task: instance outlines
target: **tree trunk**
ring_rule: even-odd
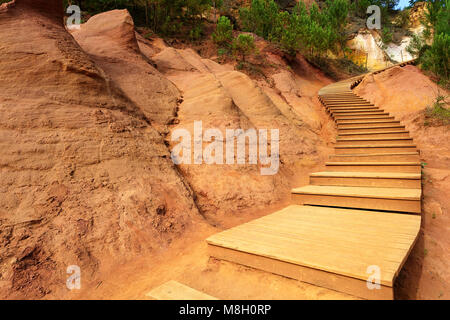
[[[147,28],[149,26],[149,22],[148,9],[149,1],[147,0],[145,2],[145,12],[146,24]]]

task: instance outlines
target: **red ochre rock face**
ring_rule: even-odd
[[[16,6],[20,8],[29,8],[38,12],[44,15],[51,16],[52,18],[59,19],[62,24],[63,12],[63,1],[59,0],[15,0]]]

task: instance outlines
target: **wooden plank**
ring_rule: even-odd
[[[394,300],[394,295],[393,288],[388,286],[381,285],[379,290],[368,290],[366,281],[364,281],[312,268],[305,267],[269,258],[263,256],[250,254],[243,252],[209,244],[208,248],[210,256],[215,258],[232,262],[268,272],[284,276],[289,278],[298,280],[318,286],[349,294],[363,299],[384,300]]]
[[[276,213],[223,232],[208,239],[208,244],[268,258],[313,269],[317,269],[362,280],[367,278],[367,266],[374,264],[380,265],[384,270],[382,281],[385,285],[392,286],[395,276],[398,272],[398,267],[404,260],[404,253],[408,252],[420,228],[420,216],[413,216],[343,209],[294,206],[290,206]],[[386,224],[390,227],[384,228]]]
[[[416,188],[421,189],[421,173],[406,173],[404,174],[396,172],[359,172],[328,171],[315,173],[310,175],[310,185],[337,186],[350,186],[373,187],[405,188],[410,189]]]
[[[393,145],[363,145],[355,146],[357,145],[351,146],[335,146],[336,154],[357,154],[378,153],[395,153],[412,152],[417,151],[416,145],[397,145],[391,144]]]
[[[292,202],[296,204],[307,205],[326,206],[346,208],[367,209],[402,212],[405,213],[421,213],[421,200],[387,199],[380,199],[364,197],[344,196],[338,196],[318,194],[312,194],[292,193]]]
[[[420,157],[418,152],[406,152],[402,153],[381,153],[359,154],[354,155],[350,154],[332,155],[329,158],[335,162],[360,162],[369,161],[373,162],[377,161],[381,162],[394,161],[405,161],[409,162],[420,161]]]
[[[292,193],[312,194],[316,194],[340,196],[361,197],[367,198],[382,199],[407,200],[420,200],[421,196],[421,189],[408,189],[386,188],[353,187],[337,187],[333,186],[329,187],[323,186],[303,186],[305,187],[296,188],[292,189]]]

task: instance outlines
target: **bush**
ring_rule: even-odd
[[[202,25],[196,25],[190,30],[189,34],[189,38],[193,41],[199,40],[202,37],[203,33],[203,29]]]
[[[443,83],[448,83],[450,76],[450,57],[449,53],[450,47],[450,26],[448,22],[450,19],[450,0],[428,0],[425,12],[425,20],[421,22],[426,28],[422,35],[414,36],[407,50],[414,55],[418,55],[418,59],[423,69],[431,71],[441,78]],[[431,38],[433,34],[433,41],[431,45],[426,45],[427,39]]]
[[[279,11],[278,5],[276,4],[274,0],[252,0],[251,6],[248,8],[241,8],[239,12],[241,22],[243,31],[252,32],[263,38],[268,39],[271,34],[273,30],[275,21]]]
[[[152,29],[154,32],[166,35],[181,35],[184,30],[180,27],[188,25],[192,31],[188,35],[192,38],[196,38],[201,34],[200,29],[202,24],[201,15],[210,9],[212,4],[211,0],[77,0],[64,0],[65,6],[69,3],[79,5],[82,11],[92,15],[102,12],[115,9],[128,9],[137,25],[144,25]]]
[[[216,30],[212,35],[212,38],[214,42],[218,45],[222,47],[227,47],[231,45],[233,38],[233,27],[230,21],[227,17],[223,16],[221,16],[218,21],[217,25]]]
[[[390,29],[391,28],[385,27],[382,29],[381,38],[383,43],[386,44],[391,43],[393,39],[393,35]]]
[[[448,34],[441,33],[434,36],[433,44],[424,52],[420,60],[422,64],[424,69],[431,71],[437,75],[441,76],[445,79],[449,79],[450,73],[449,67],[450,65],[450,35]]]
[[[447,105],[446,101],[446,97],[439,94],[436,98],[436,100],[433,105],[427,108],[425,114],[428,119],[432,119],[436,120],[442,124],[450,124],[450,110],[445,107]],[[430,121],[426,121],[427,124]]]
[[[246,61],[246,57],[247,57],[255,52],[256,52],[256,47],[255,45],[253,36],[246,34],[241,34],[234,40],[233,45],[233,52],[236,54],[241,56],[241,60],[245,63]]]
[[[290,14],[287,12],[280,12],[277,17],[275,22],[275,26],[271,35],[271,40],[278,43],[281,49],[285,52],[291,55],[295,55],[301,48],[302,41],[303,37],[303,31],[301,27],[300,16],[296,14]]]
[[[352,6],[352,10],[356,16],[360,17],[361,18],[365,18],[367,14],[366,12],[368,7],[373,3],[369,0],[358,0],[360,1],[355,1]]]
[[[282,50],[292,55],[299,51],[301,51],[310,56],[321,56],[330,49],[336,51],[338,43],[341,50],[344,50],[346,38],[345,30],[347,23],[347,18],[350,6],[349,0],[340,0],[332,1],[328,0],[322,10],[313,2],[308,12],[305,5],[302,1],[298,2],[291,13],[285,12],[278,13],[272,33],[271,39],[279,44]]]
[[[399,26],[405,29],[409,27],[410,23],[410,17],[409,19],[410,11],[409,9],[404,9],[398,13],[397,18],[396,17]]]

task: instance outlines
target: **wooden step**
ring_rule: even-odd
[[[349,114],[354,113],[358,114],[363,113],[373,113],[382,112],[384,111],[378,108],[372,108],[374,107],[370,108],[361,108],[363,109],[355,108],[333,108],[327,109],[328,112],[332,114]]]
[[[360,154],[355,155],[351,154],[331,155],[330,160],[334,162],[378,162],[376,161],[385,162],[394,162],[398,161],[403,162],[420,162],[420,155],[416,150],[415,152],[393,153],[382,153]]]
[[[359,98],[321,98],[322,101],[326,103],[341,102],[362,103],[370,103],[367,100]]]
[[[323,97],[325,96],[320,96],[319,99],[323,101],[330,101],[328,102],[337,101],[358,101],[370,102],[365,99],[357,97],[346,95],[337,95],[335,96],[331,96]]]
[[[357,107],[370,106],[374,106],[374,104],[368,103],[340,103],[334,102],[336,103],[330,103],[326,104],[328,108],[335,107]]]
[[[360,144],[362,145],[344,146],[335,146],[335,154],[359,154],[364,153],[362,154],[371,153],[390,153],[409,152],[413,152],[417,151],[415,144],[390,144],[378,145]]]
[[[350,94],[352,95],[340,95],[336,97],[337,96],[323,95],[318,96],[323,99],[334,99],[338,98],[338,99],[342,98],[355,99],[365,99],[361,97],[354,94]]]
[[[395,280],[416,240],[420,229],[421,219],[419,215],[403,215],[381,212],[293,205],[279,211],[214,235],[207,239],[209,253],[213,257],[284,276],[367,299],[393,299],[393,288]],[[380,290],[369,290],[367,286],[368,268],[374,265],[378,266],[382,271],[380,275]]]
[[[218,300],[218,299],[196,290],[177,282],[172,280],[163,284],[147,293],[146,296],[152,299],[159,300]]]
[[[322,99],[352,99],[356,97],[352,94],[342,93],[335,93],[337,94],[323,95],[319,96],[321,100]],[[358,98],[357,96],[356,98]]]
[[[336,207],[367,209],[391,211],[414,213],[421,213],[421,189],[384,188],[356,187],[324,186],[316,186],[310,185],[299,188],[292,189],[292,199],[294,204],[305,205],[312,205]]]
[[[338,126],[342,125],[351,124],[360,124],[365,123],[363,124],[383,123],[392,121],[393,122],[395,121],[393,116],[386,116],[376,117],[377,116],[366,119],[334,119]],[[401,122],[397,121],[395,122],[399,123]]]
[[[377,145],[404,144],[413,144],[413,139],[409,137],[403,138],[350,138],[344,137],[346,138],[340,138],[340,136],[337,140],[336,144],[339,146],[348,146],[359,145],[363,144],[367,145],[369,144],[374,146]]]
[[[339,134],[352,133],[363,133],[374,132],[372,133],[379,132],[387,132],[397,130],[405,131],[405,126],[403,125],[393,124],[386,124],[388,125],[383,125],[367,127],[360,127],[362,126],[356,127],[355,126],[348,128],[338,128],[338,132]]]
[[[322,99],[323,102],[327,105],[335,105],[333,104],[340,105],[347,105],[345,104],[354,105],[364,105],[369,104],[373,105],[371,102],[363,100],[357,100],[352,101],[348,99],[336,100],[330,100]]]
[[[325,99],[350,99],[367,100],[363,98],[355,95],[349,95],[347,96],[341,96],[337,97],[327,96],[320,96],[320,98]]]
[[[356,97],[354,96],[359,97],[359,96],[355,94],[350,90],[345,90],[341,92],[333,92],[335,93],[329,92],[321,94],[320,93],[320,97]]]
[[[357,106],[349,105],[337,106],[333,106],[325,105],[325,106],[328,110],[332,109],[339,110],[348,109],[352,110],[359,109],[379,109],[379,107],[375,106],[371,105],[373,106],[360,105],[362,106],[355,105]]]
[[[390,115],[382,110],[378,109],[375,109],[371,110],[367,110],[347,111],[340,111],[342,110],[334,111],[329,112],[334,116],[360,116],[381,115]]]
[[[335,172],[327,171],[325,172],[320,172],[311,174],[310,179],[310,185],[335,186],[349,186],[372,187],[403,188],[412,189],[416,188],[421,189],[421,173],[409,173],[387,172]]]
[[[336,102],[341,103],[371,103],[371,102],[365,99],[360,98],[356,97],[325,97],[327,98],[321,97],[320,99],[325,102],[328,103],[332,103]]]
[[[353,138],[357,139],[366,138],[409,138],[410,136],[409,131],[403,130],[404,131],[399,130],[397,131],[373,132],[350,133],[343,133],[339,134],[338,138]]]
[[[327,162],[326,167],[327,171],[346,172],[390,172],[413,173],[421,173],[421,162],[383,162],[377,161],[371,162],[367,162]]]
[[[379,128],[380,126],[387,127],[400,126],[400,122],[399,121],[391,120],[375,120],[371,121],[355,120],[351,121],[347,120],[348,121],[338,123],[338,130],[346,129],[361,128],[365,129],[372,128]]]
[[[392,120],[395,118],[386,113],[378,113],[380,114],[363,115],[365,114],[359,115],[333,115],[334,120],[338,123],[341,123],[342,121],[351,120],[363,120],[372,121],[376,119]]]
[[[329,105],[339,104],[352,105],[356,104],[357,105],[362,104],[360,105],[371,104],[370,102],[362,100],[355,100],[351,101],[347,100],[348,101],[342,100],[323,100],[322,98],[321,102],[328,106]]]
[[[339,114],[358,113],[356,114],[363,113],[368,113],[379,112],[383,112],[383,110],[375,107],[371,107],[367,108],[331,108],[327,109],[328,112],[332,114]]]

